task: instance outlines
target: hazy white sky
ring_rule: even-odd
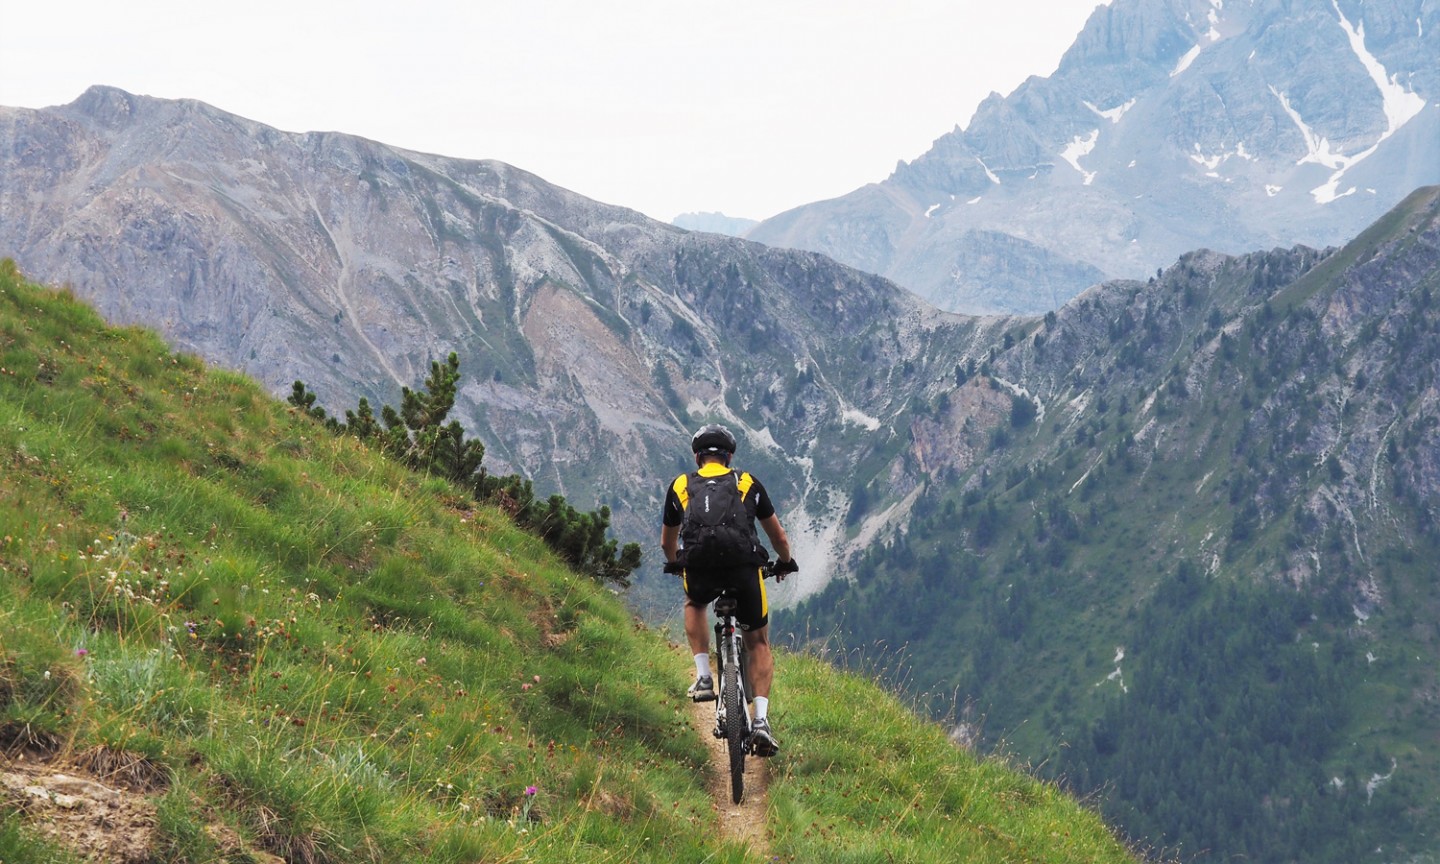
[[[936,137],[967,123],[980,100],[993,90],[1007,95],[1029,75],[1049,76],[1099,0],[738,0],[726,3],[664,0],[510,0],[379,2],[375,0],[252,0],[243,4],[170,0],[0,1],[0,105],[34,108],[70,102],[94,83],[165,98],[192,98],[287,131],[335,130],[445,156],[500,159],[588,197],[634,208],[665,222],[682,212],[711,211],[759,219],[886,178],[897,163],[924,153]]]

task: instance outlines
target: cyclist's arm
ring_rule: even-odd
[[[680,526],[683,520],[683,508],[676,488],[679,484],[679,478],[667,489],[662,510],[661,548],[667,564],[678,560]]]
[[[664,554],[666,562],[672,562],[676,560],[678,555],[679,526],[662,525],[661,542],[661,547]]]
[[[778,516],[773,514],[758,521],[769,539],[777,560],[782,561],[790,561],[792,556],[790,546],[787,535],[780,523]]]

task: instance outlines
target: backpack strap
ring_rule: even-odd
[[[672,488],[676,495],[681,507],[682,512],[688,509],[689,487],[690,478],[692,474],[701,479],[707,479],[697,471],[680,475],[672,482]],[[754,483],[754,477],[747,472],[732,472],[730,472],[735,477],[742,501],[746,500],[748,494]]]

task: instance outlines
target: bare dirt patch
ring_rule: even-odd
[[[19,754],[14,758],[0,757],[0,806],[20,812],[28,826],[51,841],[85,859],[110,864],[138,864],[152,859],[157,809],[152,796],[162,790],[132,762],[120,756],[92,752],[65,759],[31,752]],[[96,773],[97,762],[103,771],[107,766],[114,769],[105,774]]]
[[[715,709],[713,703],[691,703],[690,713],[693,724],[710,751],[708,782],[720,828],[726,838],[748,846],[755,860],[769,860],[769,840],[766,828],[767,792],[770,769],[768,759],[750,757],[745,760],[745,793],[740,804],[732,804],[731,797],[728,754],[725,741],[714,737]]]

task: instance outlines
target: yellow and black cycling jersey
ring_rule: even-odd
[[[723,588],[729,588],[737,598],[736,618],[742,629],[748,631],[765,627],[768,622],[768,600],[761,568],[754,564],[711,570],[686,568],[683,574],[684,592],[692,603],[704,606],[716,599]],[[755,521],[771,518],[776,511],[762,483],[747,472],[735,472],[743,504],[753,526]],[[689,473],[677,476],[667,489],[662,518],[664,526],[681,527],[689,500]],[[719,477],[732,472],[731,468],[710,461],[694,472],[705,478]]]
[[[752,520],[764,520],[775,514],[775,509],[762,483],[747,472],[738,472],[737,482],[747,513]],[[690,474],[680,474],[668,487],[663,507],[662,522],[665,526],[678,527],[683,523],[685,508],[688,504],[688,479]],[[700,467],[696,473],[703,477],[716,477],[731,473],[732,469],[721,464],[710,462]]]

